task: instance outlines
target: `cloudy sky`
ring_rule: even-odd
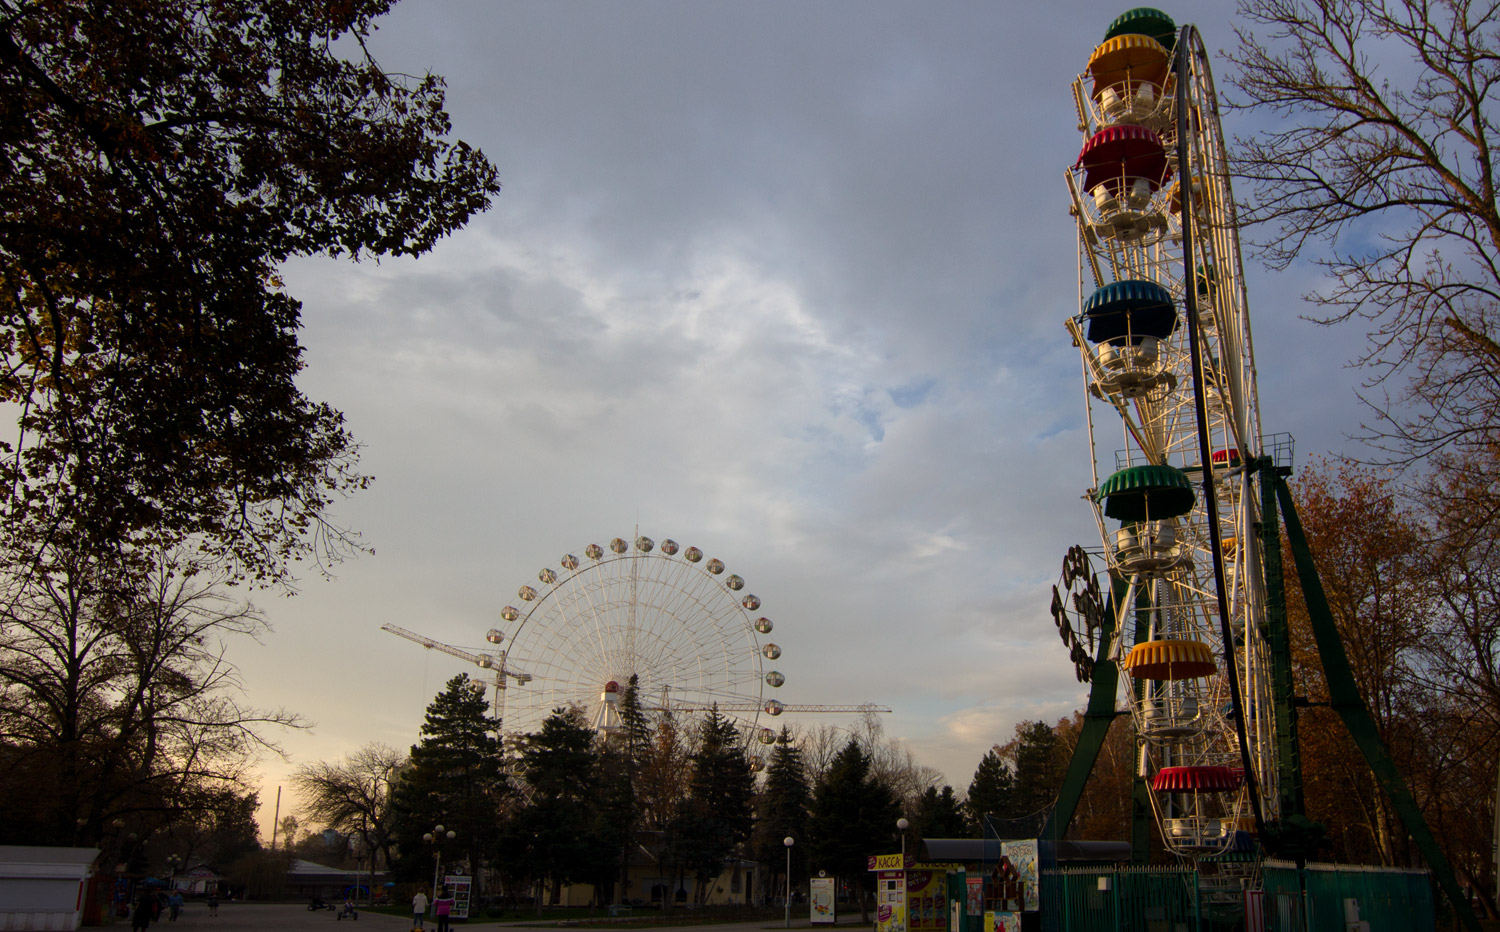
[[[375,485],[337,510],[376,549],[325,580],[309,569],[295,598],[256,597],[275,629],[262,644],[236,647],[251,703],[297,709],[314,727],[279,737],[290,758],[263,760],[265,814],[295,763],[339,757],[372,740],[402,748],[416,741],[425,704],[465,664],[379,631],[388,622],[476,651],[515,591],[564,554],[639,532],[698,546],[744,577],[777,623],[783,702],[886,704],[885,727],[962,791],[987,747],[1010,738],[1019,720],[1061,718],[1085,701],[1046,609],[1067,546],[1098,541],[1082,493],[1092,480],[1079,363],[1061,322],[1078,309],[1076,237],[1062,176],[1081,146],[1069,85],[1123,5],[932,2],[421,0],[397,6],[373,44],[387,70],[446,75],[456,136],[484,148],[505,185],[493,208],[420,261],[299,261],[285,269],[288,289],[305,302],[306,392],[345,411]],[[1310,272],[1271,273],[1248,265],[1265,430],[1295,433],[1299,455],[1347,448],[1360,416],[1349,359],[1360,335],[1321,329],[1299,318]],[[1191,12],[1211,49],[1233,44],[1227,10],[1195,3]]]

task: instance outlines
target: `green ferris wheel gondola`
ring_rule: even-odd
[[[1177,28],[1171,16],[1158,9],[1146,7],[1139,7],[1127,11],[1115,19],[1110,25],[1105,35],[1105,41],[1119,35],[1134,34],[1146,35],[1156,40],[1170,52],[1175,46]]]
[[[1181,470],[1165,465],[1145,465],[1125,469],[1115,473],[1104,481],[1095,495],[1095,500],[1104,502],[1105,516],[1129,523],[1178,517],[1191,512],[1195,502],[1195,495],[1190,480]]]

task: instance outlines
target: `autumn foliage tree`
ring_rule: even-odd
[[[1302,471],[1294,485],[1299,514],[1357,685],[1388,751],[1407,782],[1454,869],[1478,892],[1493,888],[1491,835],[1496,754],[1500,747],[1500,699],[1495,608],[1500,587],[1500,540],[1478,510],[1468,513],[1475,526],[1465,528],[1463,512],[1433,506],[1430,499],[1388,473],[1348,463],[1321,463]],[[1298,716],[1308,814],[1329,827],[1330,857],[1357,862],[1409,865],[1417,858],[1404,830],[1328,700],[1320,659],[1314,651],[1298,579],[1287,579],[1297,692],[1310,703]]]
[[[1068,832],[1068,838],[1087,840],[1122,840],[1131,838],[1132,796],[1136,766],[1135,735],[1129,716],[1115,717],[1095,759],[1089,780],[1077,805]],[[1084,727],[1084,713],[1076,712],[1071,718],[1060,721],[1055,729],[1058,741],[1067,756],[1071,756]]]
[[[1401,502],[1394,481],[1373,470],[1345,463],[1304,470],[1295,484],[1298,509],[1329,605],[1357,683],[1385,745],[1396,754],[1404,772],[1411,774],[1417,733],[1412,729],[1420,708],[1412,688],[1428,621],[1422,562],[1422,531],[1416,516]],[[1300,715],[1299,729],[1308,810],[1329,827],[1334,852],[1346,860],[1405,864],[1409,856],[1399,822],[1338,716],[1326,706],[1329,696],[1313,641],[1298,579],[1288,579],[1288,595],[1298,692],[1313,704]]]

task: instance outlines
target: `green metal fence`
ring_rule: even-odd
[[[1300,932],[1324,929],[1343,929],[1347,920],[1357,918],[1347,912],[1347,901],[1354,900],[1358,920],[1368,923],[1371,932],[1434,932],[1435,913],[1431,879],[1427,871],[1362,866],[1311,863],[1300,874],[1290,862],[1266,862],[1263,875],[1267,932]]]
[[[1288,861],[1265,863],[1261,880],[1262,894],[1233,891],[1213,894],[1200,890],[1199,871],[1181,867],[1068,868],[1042,871],[1042,929],[1047,932],[1319,932],[1346,929],[1346,917],[1368,923],[1370,932],[1434,932],[1435,923],[1431,881],[1428,872],[1349,865],[1311,864],[1301,871]]]
[[[1176,867],[1123,867],[1118,869],[1074,868],[1044,871],[1042,875],[1042,928],[1049,932],[1176,932],[1180,930],[1197,930],[1200,926],[1200,905],[1197,872]]]

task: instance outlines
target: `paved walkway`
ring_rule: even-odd
[[[210,916],[203,901],[188,901],[176,923],[165,919],[149,926],[148,932],[411,932],[410,917],[360,911],[358,920],[338,920],[336,911],[310,911],[302,904],[221,903],[217,916]],[[760,932],[783,929],[783,921],[662,926],[672,932]],[[492,923],[471,922],[452,924],[454,932],[476,927],[499,929],[503,927],[535,925],[536,923]],[[799,917],[793,913],[790,928],[802,930],[827,929],[825,925],[814,927],[805,916]],[[850,916],[841,916],[838,924],[843,930],[860,924],[856,911]],[[652,927],[633,924],[618,926],[619,932],[641,932]],[[578,926],[584,930],[611,930],[611,925],[601,923]],[[128,930],[128,920],[119,920],[112,928],[112,932]],[[426,932],[436,932],[436,923],[430,917],[425,924]]]
[[[357,920],[338,920],[336,911],[309,911],[306,904],[220,903],[217,916],[210,916],[205,901],[189,900],[185,905],[178,920],[174,922],[165,917],[148,927],[148,932],[282,932],[393,932],[410,932],[411,918],[361,911]],[[113,927],[114,932],[129,929],[128,920],[120,920]],[[436,924],[430,921],[426,925],[428,932],[435,932]]]

